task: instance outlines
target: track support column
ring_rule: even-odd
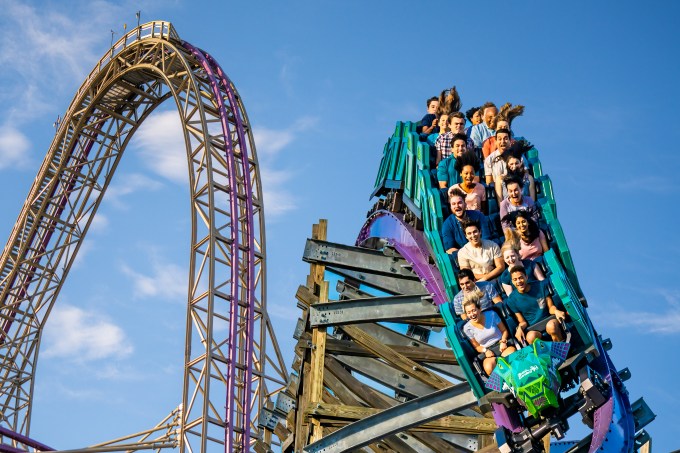
[[[311,367],[310,370],[310,391],[309,400],[311,404],[317,404],[322,402],[324,383],[323,385],[324,373],[324,359],[326,347],[326,342],[327,328],[323,326],[317,326],[312,329]],[[310,273],[307,279],[307,283],[308,287],[313,289],[314,293],[318,296],[318,303],[328,303],[328,282],[324,280],[325,269],[325,265],[315,263],[310,265]],[[318,224],[313,225],[312,234],[312,238],[318,240],[327,240],[327,219],[320,219]],[[318,418],[314,417],[310,417],[311,425],[311,442],[315,442],[319,440],[323,437],[323,428]]]

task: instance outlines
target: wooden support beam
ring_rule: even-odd
[[[280,439],[286,439],[291,435],[291,431],[286,428],[283,424],[279,422],[276,426],[274,430],[274,434]]]
[[[347,386],[345,382],[338,378],[333,374],[328,372],[324,374],[324,382],[333,392],[344,405],[355,406],[361,406],[362,402]],[[397,452],[410,452],[417,453],[417,451],[412,449],[410,446],[396,435],[387,436],[383,441],[389,447]],[[328,370],[328,361],[332,361],[331,366],[342,368],[339,363],[330,357],[326,357],[326,362]],[[350,375],[349,385],[353,385],[355,378]],[[447,451],[440,449],[435,449],[436,452],[443,451]],[[390,407],[386,402],[384,406],[378,407]],[[377,401],[381,401],[379,397]],[[323,426],[329,426],[325,424]],[[447,446],[449,445],[444,442]],[[375,444],[370,444],[376,446]]]
[[[324,361],[326,350],[326,342],[327,332],[325,327],[316,327],[312,329],[312,341],[310,379],[310,391],[309,402],[313,404],[322,402],[323,390]],[[328,283],[325,279],[325,265],[315,262],[310,265],[310,273],[307,279],[308,287],[318,297],[317,304],[328,303],[328,292],[329,288]],[[326,241],[327,237],[327,220],[321,219],[318,224],[313,225],[312,238],[316,240]],[[323,428],[317,417],[311,417],[312,430],[311,443],[318,441],[323,437]],[[312,304],[314,304],[312,297]]]
[[[328,387],[344,404],[356,406],[361,406],[364,402],[370,405],[370,403],[360,397],[357,393],[352,391],[348,386],[353,383],[346,383],[330,372],[326,372],[324,375],[324,382]],[[329,371],[329,361],[332,361],[335,366],[340,366],[332,357],[326,357],[326,367]]]
[[[412,360],[420,363],[425,362],[443,364],[458,364],[455,356],[451,350],[447,350],[434,347],[424,348],[417,346],[408,346],[385,344],[390,348],[399,353]],[[326,343],[326,350],[327,354],[336,354],[369,357],[378,357],[375,353],[366,349],[351,341],[327,338]],[[303,348],[310,348],[310,338],[303,336],[298,342],[296,347]]]
[[[319,299],[309,287],[302,285],[300,285],[297,291],[295,296],[298,301],[302,304],[306,306],[310,306],[312,304],[317,303]]]
[[[326,327],[320,327],[312,329],[311,362],[311,372],[312,376],[310,396],[311,401],[320,401],[323,388],[323,376],[324,358],[326,351],[326,344],[327,334]],[[323,303],[327,300],[328,288],[328,281],[319,281],[320,290],[322,295],[320,299],[319,303]]]
[[[281,449],[282,453],[292,453],[293,451],[293,443],[295,442],[296,436],[295,438],[295,433],[291,433],[282,443],[281,445]]]
[[[326,373],[340,382],[351,392],[360,399],[372,406],[378,408],[383,408],[390,407],[390,404],[388,403],[376,393],[371,391],[371,387],[360,381],[341,365],[337,360],[332,357],[326,357],[326,369],[331,373]],[[347,405],[352,403],[348,400]]]
[[[640,453],[651,453],[651,449],[652,443],[651,439],[650,439],[642,445],[638,451]]]
[[[302,391],[298,396],[298,401],[295,409],[296,413],[294,433],[295,439],[295,446],[294,451],[297,452],[302,451],[302,448],[307,445],[307,441],[309,437],[309,426],[306,418],[304,415],[304,408],[309,403],[310,377],[310,370],[311,366],[308,354],[305,358],[300,378],[301,379]]]
[[[457,433],[468,434],[492,434],[497,428],[495,422],[491,419],[480,417],[474,417],[450,415],[409,429],[413,431]],[[363,419],[381,412],[381,409],[372,408],[357,406],[335,405],[321,403],[315,405],[309,404],[304,412],[323,419],[334,426],[343,426],[354,421]]]
[[[494,440],[494,442],[489,445],[487,445],[478,450],[477,453],[499,453],[500,451],[498,448]]]
[[[413,361],[403,355],[398,353],[389,347],[379,342],[355,326],[341,326],[342,330],[361,346],[372,352],[404,373],[417,379],[439,390],[451,386],[452,384]]]

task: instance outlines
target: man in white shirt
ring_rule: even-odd
[[[503,272],[505,265],[499,247],[494,241],[481,239],[481,231],[480,222],[471,220],[464,223],[463,227],[468,243],[463,246],[458,252],[457,258],[460,268],[469,268],[473,271],[476,281],[489,281],[495,279]]]

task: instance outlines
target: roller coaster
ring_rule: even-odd
[[[441,195],[431,176],[429,144],[420,140],[414,122],[399,122],[385,145],[372,193],[374,204],[353,245],[329,242],[327,222],[316,223],[302,253],[311,271],[295,295],[301,314],[293,336],[297,341],[291,373],[287,370],[266,309],[266,261],[263,200],[257,158],[249,121],[236,88],[211,54],[181,39],[170,22],[151,22],[135,28],[115,43],[97,64],[74,96],[35,180],[0,259],[1,334],[0,452],[55,451],[51,446],[30,437],[34,379],[42,330],[126,147],[141,123],[162,103],[173,98],[180,116],[185,140],[189,173],[192,227],[184,376],[181,402],[153,428],[74,451],[92,452],[179,449],[183,452],[321,452],[362,451],[387,452],[504,451],[594,452],[649,451],[650,439],[644,428],[655,416],[642,398],[631,403],[623,382],[631,376],[627,369],[617,370],[607,354],[612,342],[601,337],[589,317],[571,255],[559,221],[550,179],[543,171],[537,149],[531,148],[525,157],[536,182],[541,225],[551,240],[543,259],[553,298],[569,315],[570,348],[561,361],[545,364],[558,386],[552,386],[554,400],[548,409],[529,391],[485,376],[450,304],[459,288],[453,263],[444,249],[441,236],[444,212]],[[588,434],[572,443],[563,440],[578,413]],[[511,323],[502,303],[497,309]]]
[[[294,375],[310,374],[310,389],[297,402],[308,407],[306,415],[335,428],[332,422],[349,417],[353,408],[343,401],[336,401],[333,411],[310,401],[323,401],[313,383],[323,371],[314,363],[314,353],[325,348],[329,367],[328,391],[341,400],[344,392],[332,379],[352,373],[364,378],[350,386],[358,406],[374,404],[365,387],[368,379],[382,398],[391,398],[392,406],[379,412],[369,412],[331,433],[312,435],[307,446],[303,440],[299,448],[306,452],[337,452],[359,449],[382,439],[384,449],[398,451],[488,451],[517,452],[540,451],[574,452],[587,451],[648,451],[650,439],[644,427],[656,417],[641,397],[632,403],[623,382],[631,377],[628,369],[617,370],[608,355],[612,341],[601,338],[587,313],[587,303],[578,281],[576,270],[558,217],[551,181],[544,172],[535,146],[526,153],[526,163],[535,180],[541,227],[549,239],[549,249],[542,257],[548,287],[556,304],[568,313],[566,350],[556,351],[558,343],[535,343],[512,355],[538,353],[538,347],[546,350],[543,373],[539,362],[519,374],[533,378],[521,389],[515,380],[494,373],[488,379],[467,337],[462,333],[460,317],[454,313],[451,302],[459,289],[455,267],[442,242],[443,209],[442,194],[431,173],[431,145],[418,134],[416,122],[399,122],[385,146],[371,197],[375,202],[353,246],[321,242],[314,236],[305,249],[304,258],[340,277],[338,284],[339,301],[324,304],[326,297],[310,300],[299,296],[307,305],[298,327],[308,326],[302,338],[312,351],[308,369],[300,365],[304,356],[299,354]],[[455,354],[454,367],[442,366],[446,359],[425,347],[440,325],[433,321],[433,305],[443,319],[447,342]],[[576,413],[588,434],[577,441],[564,441]],[[517,323],[504,301],[493,306],[514,333]],[[382,364],[381,376],[375,363],[347,358],[361,349]],[[489,206],[489,217],[500,225],[497,206]],[[331,326],[333,330],[324,346],[319,332]],[[420,393],[416,383],[430,386],[431,394]],[[433,424],[432,419],[448,416],[448,423]],[[395,374],[403,379],[387,380],[384,375]],[[490,201],[495,198],[493,186],[488,188]],[[492,430],[484,424],[493,418]],[[387,396],[384,387],[395,392]],[[424,436],[437,432],[435,439]],[[339,370],[337,361],[348,371]]]

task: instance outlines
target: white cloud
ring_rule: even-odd
[[[267,167],[261,167],[261,176],[266,218],[274,217],[278,217],[297,208],[295,197],[287,187],[287,183],[293,176],[293,172],[282,170],[277,170]]]
[[[159,297],[161,297],[172,300],[178,300],[184,304],[188,289],[188,271],[174,264],[160,264],[156,258],[152,258],[151,269],[151,274],[149,275],[138,272],[126,265],[121,266],[122,272],[133,280],[133,297],[141,299]]]
[[[294,308],[289,304],[280,304],[268,302],[267,307],[267,312],[269,316],[285,320],[293,321],[297,321],[300,316],[300,311]]]
[[[107,230],[110,223],[108,217],[103,214],[99,213],[94,216],[91,222],[89,229],[90,232],[93,233],[105,231]]]
[[[115,206],[121,208],[126,208],[123,198],[139,191],[154,191],[163,187],[162,183],[145,175],[136,173],[121,175],[119,179],[115,179],[109,187],[106,194],[105,199],[110,202]],[[97,218],[102,215],[97,213],[93,222],[97,222]]]
[[[102,316],[93,312],[88,312],[72,305],[57,304],[50,315],[50,319],[44,332],[45,351],[42,355],[47,358],[57,358],[75,362],[87,362],[95,360],[126,357],[133,352],[133,347],[122,329]]]
[[[34,7],[23,2],[8,0],[0,0],[3,13],[0,29],[0,43],[4,51],[0,55],[0,62],[5,69],[16,71],[21,77],[31,81],[45,78],[46,71],[51,76],[42,83],[49,84],[57,84],[83,78],[99,59],[99,52],[96,48],[106,41],[111,18],[117,16],[122,7],[112,3],[97,1],[82,3],[79,8],[71,8],[66,15],[64,8]],[[123,33],[119,29],[118,37]]]
[[[316,125],[319,119],[312,117],[302,117],[285,129],[274,129],[263,127],[254,127],[253,131],[259,160],[265,209],[269,218],[275,218],[297,208],[295,198],[287,187],[294,175],[293,171],[281,169],[275,161],[281,151],[293,143],[298,136]],[[152,171],[179,184],[186,184],[188,180],[188,173],[185,144],[178,113],[174,109],[160,112],[156,112],[147,119],[136,134],[135,143],[146,165]]]
[[[292,130],[277,130],[260,127],[253,127],[253,133],[257,149],[258,157],[265,159],[268,156],[277,154],[280,150],[284,148],[292,142],[294,138],[294,134]]]
[[[21,125],[24,123],[40,116],[54,111],[56,107],[50,104],[50,100],[44,98],[43,93],[48,90],[44,87],[39,87],[34,81],[26,80],[25,85],[17,86],[12,92],[12,96],[16,97],[13,101],[5,116],[8,122],[17,125]],[[55,126],[57,113],[55,115],[54,122],[45,121],[38,124],[30,124],[31,130],[40,129],[53,131]],[[64,105],[62,109],[67,108]]]
[[[302,117],[289,127],[284,129],[272,129],[261,126],[253,126],[253,133],[257,149],[258,158],[265,161],[274,156],[280,151],[294,141],[298,134],[305,132],[313,127],[318,123],[318,119],[314,117]]]
[[[77,7],[66,10],[46,5],[35,7],[19,1],[7,0],[0,0],[0,7],[3,13],[0,19],[0,45],[4,51],[0,55],[0,64],[5,70],[2,77],[3,82],[10,78],[12,84],[17,90],[7,89],[8,96],[14,99],[22,97],[28,86],[33,95],[24,97],[35,105],[46,105],[54,89],[82,80],[99,59],[107,39],[107,31],[116,24],[112,24],[112,18],[122,14],[124,5],[100,1],[84,2]],[[44,112],[23,108],[21,112],[28,117]],[[118,30],[117,38],[122,34],[122,30]]]
[[[253,132],[259,160],[265,209],[268,218],[274,218],[279,217],[297,208],[296,198],[288,188],[290,180],[295,176],[294,171],[280,168],[276,160],[280,151],[292,144],[298,136],[312,128],[318,123],[318,119],[314,117],[302,117],[286,129],[272,129],[264,127],[254,127]]]
[[[629,308],[608,304],[602,305],[596,304],[589,310],[593,319],[597,319],[598,324],[621,328],[633,328],[641,332],[657,334],[680,334],[680,291],[672,291],[662,289],[644,293],[650,299],[643,305],[647,308],[656,306],[658,310],[633,310]],[[657,299],[649,296],[660,296],[665,300],[666,307]]]
[[[82,268],[82,265],[87,262],[86,258],[90,253],[91,251],[96,250],[95,242],[91,238],[86,238],[81,244],[77,254],[74,259],[72,267],[75,269]],[[64,263],[60,263],[60,267]]]
[[[15,128],[8,125],[0,126],[0,169],[7,168],[13,166],[24,166],[28,161],[28,153],[30,146],[30,141],[25,135]]]
[[[12,166],[21,166],[27,164],[30,143],[25,133],[20,132],[28,124],[32,130],[30,135],[51,130],[51,121],[34,121],[44,115],[51,114],[57,117],[57,109],[62,113],[66,106],[55,105],[66,101],[63,97],[65,88],[73,91],[99,59],[106,43],[106,34],[102,30],[109,30],[112,18],[124,12],[123,5],[101,1],[83,2],[76,8],[65,9],[59,4],[33,6],[24,1],[12,0],[0,0],[0,65],[3,69],[0,73],[0,112],[4,125],[0,127],[0,169]]]
[[[186,149],[182,127],[178,112],[173,110],[158,111],[147,118],[136,133],[134,139],[148,168],[158,174],[172,181],[182,184],[188,184],[188,169]]]

